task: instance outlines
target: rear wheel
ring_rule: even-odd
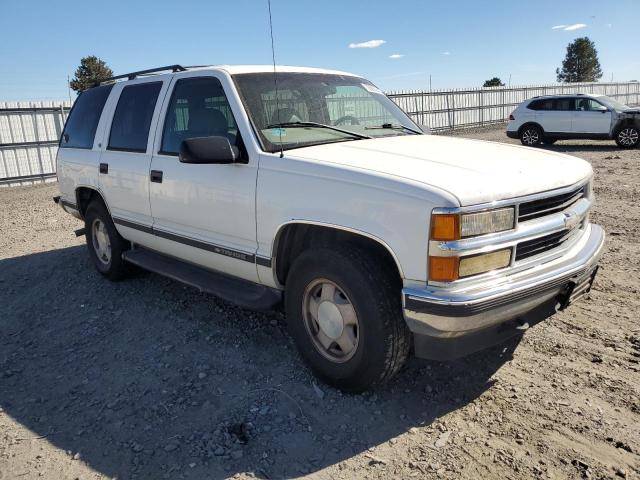
[[[86,210],[85,218],[86,240],[90,256],[98,271],[111,280],[117,280],[124,277],[129,271],[129,267],[122,258],[122,253],[130,248],[130,243],[120,236],[116,229],[109,213],[103,203],[99,201],[93,201]]]
[[[411,335],[402,316],[402,307],[400,299],[400,284],[383,267],[380,261],[360,249],[343,248],[337,249],[321,248],[304,251],[294,263],[287,278],[285,300],[289,329],[302,355],[316,375],[328,383],[344,391],[359,392],[383,383],[393,377],[400,369],[408,356],[411,343]]]
[[[520,133],[520,139],[522,144],[526,146],[537,146],[541,144],[542,140],[542,130],[538,127],[534,125],[530,125],[523,128]]]
[[[634,127],[625,127],[620,130],[617,134],[615,138],[616,143],[619,147],[624,148],[634,148],[639,144],[640,140],[640,133],[638,128]]]

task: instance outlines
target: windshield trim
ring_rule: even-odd
[[[277,153],[281,151],[285,151],[327,144],[339,143],[344,141],[359,140],[364,139],[352,138],[347,138],[334,141],[323,141],[319,143],[314,143],[307,145],[285,147],[282,144],[278,145],[274,144],[274,149],[271,150],[266,147],[252,116],[249,113],[249,109],[246,103],[245,98],[239,85],[237,79],[246,73],[229,74],[232,81],[238,97],[243,107],[245,116],[248,120],[251,128],[261,150],[265,153]],[[342,74],[338,76],[349,77],[368,84],[376,86],[365,78],[356,75],[348,74]],[[396,106],[416,128],[416,130],[421,131],[420,127],[397,103]],[[380,135],[372,136],[371,139],[382,138],[393,136],[401,136],[396,134],[391,134],[387,135]],[[310,74],[305,72],[276,72],[284,74]],[[392,102],[392,100],[381,90],[379,91]],[[323,75],[338,75],[331,73],[331,74],[319,73]],[[266,75],[270,72],[264,72]]]

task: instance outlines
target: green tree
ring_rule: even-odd
[[[76,69],[75,76],[70,82],[70,86],[75,92],[80,92],[94,85],[96,82],[113,76],[112,70],[108,67],[104,61],[97,57],[92,55],[93,56],[87,56],[81,59],[80,66]]]
[[[505,85],[501,80],[499,77],[494,77],[484,82],[483,87],[496,87],[505,86]]]
[[[567,46],[567,52],[561,68],[556,69],[557,79],[558,82],[572,83],[577,82],[593,82],[598,80],[602,77],[602,73],[595,45],[588,37],[582,37],[575,40]]]

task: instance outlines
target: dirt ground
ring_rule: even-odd
[[[606,250],[594,289],[586,299],[529,330],[523,339],[447,364],[413,359],[389,386],[374,392],[352,397],[313,381],[286,332],[282,314],[249,312],[154,274],[143,274],[116,284],[103,279],[90,264],[83,241],[72,233],[82,225],[52,203],[56,184],[0,190],[0,479],[142,479],[293,478],[342,479],[431,478],[435,479],[524,478],[640,478],[640,241],[640,150],[621,151],[611,142],[559,142],[551,148],[589,160],[595,169],[597,202],[591,218],[608,232]],[[510,143],[500,127],[456,134]]]

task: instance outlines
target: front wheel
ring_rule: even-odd
[[[312,249],[302,253],[294,263],[286,281],[285,303],[289,330],[302,355],[316,375],[326,382],[344,391],[359,392],[384,383],[397,373],[408,357],[411,341],[411,335],[403,318],[400,297],[400,285],[371,254],[359,249],[341,247],[334,249],[324,248]]]
[[[528,126],[522,129],[520,133],[520,139],[522,144],[526,146],[539,146],[542,141],[542,132],[540,128],[536,126],[532,125],[533,126]]]
[[[618,132],[615,138],[616,143],[619,147],[627,149],[636,147],[640,141],[640,133],[637,127],[625,127]]]

